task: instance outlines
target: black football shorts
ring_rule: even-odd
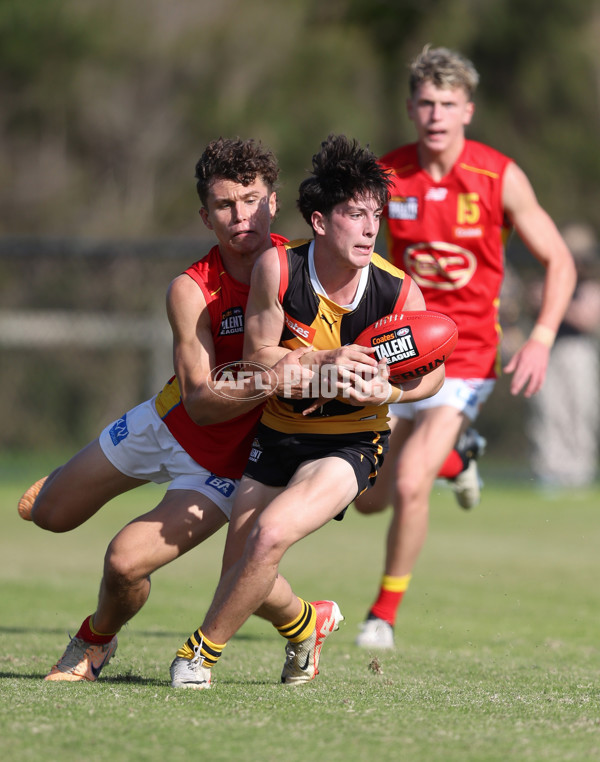
[[[377,432],[370,431],[341,434],[289,434],[280,432],[259,424],[253,441],[249,459],[245,471],[245,475],[265,485],[276,487],[285,487],[289,482],[296,471],[304,462],[325,457],[338,457],[348,462],[353,468],[358,486],[357,496],[373,485],[388,449],[389,431]],[[343,513],[337,518],[343,518]]]

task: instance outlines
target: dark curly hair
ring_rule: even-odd
[[[206,208],[208,192],[211,184],[215,179],[225,179],[247,186],[253,182],[258,177],[262,178],[270,191],[274,190],[279,173],[278,163],[273,153],[254,140],[227,139],[221,137],[208,144],[196,166],[195,177],[197,181],[197,191],[202,204]]]
[[[362,148],[356,140],[351,140],[343,135],[329,135],[327,139],[321,143],[321,150],[312,157],[313,174],[300,183],[297,205],[305,221],[312,227],[312,212],[317,211],[328,216],[336,205],[361,196],[373,196],[382,208],[389,199],[391,181],[389,171],[380,166],[375,155],[367,148]]]

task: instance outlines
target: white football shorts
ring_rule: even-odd
[[[476,379],[446,378],[442,388],[433,396],[423,400],[405,403],[396,403],[389,406],[389,414],[396,417],[411,420],[415,418],[417,412],[441,406],[451,406],[462,412],[473,422],[476,418],[482,406],[491,394],[495,385],[495,379]]]
[[[172,435],[157,413],[154,398],[135,407],[104,429],[99,436],[99,443],[108,460],[121,472],[131,477],[156,483],[171,482],[167,490],[179,489],[196,491],[208,497],[230,519],[235,493],[240,480],[217,476],[197,463],[181,446]]]

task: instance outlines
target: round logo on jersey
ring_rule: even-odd
[[[238,399],[253,400],[265,398],[272,394],[277,387],[278,381],[277,374],[269,367],[260,363],[247,361],[239,361],[220,365],[212,370],[207,383],[209,389],[218,396],[229,399]],[[238,394],[251,383],[253,390],[252,394]]]
[[[477,266],[476,256],[468,250],[457,245],[444,242],[423,242],[407,247],[404,253],[404,267],[419,286],[441,290],[454,290],[459,289],[466,285],[472,278]]]

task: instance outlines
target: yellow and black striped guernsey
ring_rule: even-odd
[[[280,345],[293,349],[303,346],[311,346],[316,350],[334,349],[352,343],[362,330],[380,318],[392,313],[402,311],[409,289],[410,277],[375,253],[370,263],[364,270],[352,305],[341,306],[328,299],[318,280],[313,260],[314,242],[308,241],[292,247],[278,246],[281,273],[280,277],[279,300],[283,308],[285,323]],[[340,397],[330,400],[308,416],[303,416],[301,411],[312,403],[314,399],[292,401],[272,396],[268,401],[261,420],[267,426],[283,433],[312,433],[335,434],[351,432],[387,430],[387,406],[356,406],[348,404]],[[318,383],[313,392],[319,391]]]

